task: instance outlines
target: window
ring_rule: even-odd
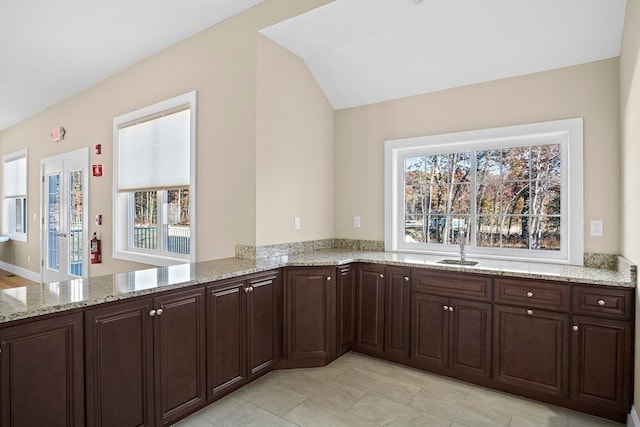
[[[114,205],[114,257],[157,265],[167,265],[195,260],[195,139],[196,93],[192,92],[119,117],[114,119],[114,156],[115,160],[114,187],[117,193]]]
[[[3,234],[8,235],[12,240],[27,241],[27,149],[3,156]]]
[[[559,121],[391,141],[385,143],[386,182],[385,199],[386,208],[385,243],[387,249],[399,251],[426,251],[447,254],[458,253],[461,238],[467,246],[465,251],[471,256],[541,260],[582,264],[582,119],[570,119]]]

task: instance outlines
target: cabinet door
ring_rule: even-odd
[[[403,362],[408,359],[410,350],[409,346],[410,336],[410,270],[402,268],[387,267],[385,275],[386,297],[385,328],[385,345],[384,350],[386,355],[399,362]]]
[[[91,426],[153,426],[153,319],[150,315],[152,308],[152,298],[130,302],[116,304],[85,311],[85,351],[87,402],[87,424]]]
[[[317,362],[323,365],[322,361],[329,360],[334,353],[335,337],[333,330],[335,326],[335,289],[333,277],[334,268],[307,268],[303,269],[288,269],[285,286],[288,339],[288,359],[307,359],[310,363]]]
[[[0,378],[1,426],[84,426],[84,386],[82,314],[78,313],[0,329]]]
[[[630,410],[631,398],[632,364],[631,356],[633,352],[632,326],[631,322],[624,322],[580,316],[574,316],[572,324],[572,398],[592,405],[607,406],[620,409],[625,415]]]
[[[248,373],[250,378],[256,377],[273,369],[277,358],[276,345],[277,340],[276,315],[276,296],[277,274],[270,275],[249,279],[248,284],[250,290],[247,299],[247,327]]]
[[[494,379],[503,384],[516,387],[518,393],[543,393],[548,395],[566,397],[568,390],[568,368],[569,318],[568,314],[551,312],[540,310],[494,305],[494,326],[493,363]]]
[[[209,400],[215,399],[242,385],[247,376],[246,359],[246,302],[245,280],[235,280],[222,285],[218,285],[207,288],[207,332],[208,396]]]
[[[443,372],[447,369],[449,342],[449,312],[448,308],[449,298],[418,293],[414,293],[412,299],[412,318],[413,316],[411,335],[412,335],[411,356],[412,363],[424,369],[436,372]]]
[[[475,377],[479,376],[487,378],[490,376],[490,366],[492,306],[488,303],[471,301],[460,299],[451,299],[449,306],[451,307],[450,316],[450,370],[459,377],[464,377],[471,375]]]
[[[382,354],[384,350],[384,313],[385,307],[384,300],[385,296],[384,277],[384,266],[376,265],[362,265],[358,267],[358,274],[356,296],[356,334],[354,346],[356,349],[365,353],[376,355]]]
[[[155,404],[157,422],[162,425],[166,425],[202,405],[206,400],[205,347],[205,309],[204,288],[178,292],[155,298],[154,305],[156,312],[154,328]]]
[[[353,345],[355,332],[355,307],[356,287],[355,283],[356,275],[353,266],[338,267],[337,276],[336,302],[337,320],[337,354],[341,355],[349,351]]]

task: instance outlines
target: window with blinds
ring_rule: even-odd
[[[194,260],[195,236],[194,230],[195,174],[195,91],[114,119],[114,157],[115,161],[114,188],[116,192],[114,239],[114,257],[159,265],[163,265]]]
[[[27,149],[3,156],[3,234],[7,235],[14,240],[27,241]]]

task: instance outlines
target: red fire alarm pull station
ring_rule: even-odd
[[[102,165],[92,165],[92,173],[94,177],[98,177],[102,176],[103,172]]]

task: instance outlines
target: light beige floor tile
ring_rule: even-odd
[[[510,424],[510,427],[568,427],[568,419],[565,417],[559,417],[552,415],[547,415],[541,414],[537,415],[528,413],[526,414],[513,414]]]
[[[214,425],[202,412],[197,412],[185,419],[173,425],[176,427],[213,427]]]
[[[278,384],[283,387],[288,388],[296,392],[322,402],[326,405],[334,408],[346,411],[367,393],[357,388],[352,387],[352,384],[341,384],[324,378],[311,376],[304,373],[293,373],[289,376],[278,381]]]
[[[397,365],[390,362],[357,353],[350,352],[346,354],[332,363],[336,368],[358,368],[364,370],[375,372],[379,374],[384,374],[393,370]]]
[[[288,412],[304,401],[308,397],[289,388],[282,387],[275,381],[261,379],[245,387],[238,390],[232,394],[233,398],[243,402],[250,403],[275,414],[281,416]]]
[[[386,376],[399,380],[405,383],[414,385],[421,388],[438,389],[445,389],[449,392],[454,392],[463,397],[467,395],[469,391],[475,389],[476,386],[468,384],[434,374],[429,373],[406,367],[396,366],[392,371],[386,374]]]
[[[624,425],[613,421],[573,411],[572,410],[568,418],[569,427],[621,427]]]
[[[527,414],[544,419],[564,419],[566,426],[567,412],[558,407],[501,392],[479,387],[469,391],[465,400],[481,406],[499,406],[500,408],[513,414],[519,414],[523,415]]]
[[[251,404],[243,404],[241,407],[233,411],[221,419],[216,421],[214,425],[221,427],[235,427],[239,426],[250,427],[295,427],[295,425],[288,421],[263,409]]]
[[[355,415],[326,405],[322,402],[312,398],[305,401],[284,416],[285,419],[303,427],[361,427],[370,427],[377,426],[377,424],[370,422]]]
[[[427,390],[423,388],[420,391],[409,404],[409,406],[422,412],[430,415],[434,415],[445,419],[456,420],[462,411],[460,404],[464,401],[464,396],[446,389],[442,389],[437,391]]]
[[[471,427],[486,427],[509,426],[512,415],[508,410],[504,410],[500,405],[492,405],[478,404],[466,401],[461,401],[460,406],[461,412],[455,420],[460,423],[465,424]]]
[[[342,375],[334,380],[337,383],[356,387],[368,393],[385,397],[390,400],[406,405],[409,404],[420,390],[418,386],[412,384],[408,384],[399,380],[380,374],[358,368],[354,368],[347,371]]]
[[[244,403],[238,401],[229,396],[227,396],[207,406],[188,418],[194,417],[196,415],[200,415],[214,424],[232,412],[242,407]]]
[[[449,426],[452,421],[434,416],[428,417],[422,412],[408,406],[400,404],[382,397],[373,395],[366,395],[351,408],[348,412],[374,423],[387,426]]]

